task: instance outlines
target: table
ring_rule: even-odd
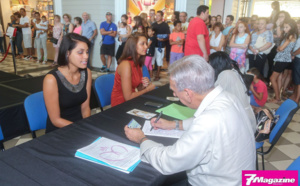
[[[168,177],[161,174],[150,165],[143,162],[142,161],[132,173],[126,174],[104,166],[88,162],[74,157],[76,150],[85,146],[91,143],[100,136],[131,145],[138,146],[138,145],[128,140],[125,135],[124,130],[124,126],[133,118],[143,125],[145,120],[125,113],[134,108],[154,112],[155,108],[145,106],[144,103],[148,101],[152,101],[157,97],[149,98],[140,96],[134,99],[95,115],[58,130],[52,132],[21,145],[0,153],[0,165],[1,169],[0,180],[1,185],[16,185],[22,183],[22,185],[116,185],[162,185]],[[176,139],[156,137],[148,137],[163,144],[168,145],[175,143]],[[178,178],[177,174],[169,179]],[[155,92],[163,89],[158,88]],[[166,115],[163,118],[169,119]],[[185,175],[183,172],[178,175]],[[151,96],[151,93],[146,95]]]

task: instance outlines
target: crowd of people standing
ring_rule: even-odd
[[[299,59],[299,41],[298,37],[300,28],[300,21],[294,21],[287,11],[280,11],[279,3],[276,1],[272,3],[273,12],[269,18],[259,17],[253,14],[251,18],[243,17],[238,19],[234,26],[234,16],[230,15],[226,16],[224,25],[220,15],[214,16],[209,15],[209,10],[207,6],[203,5],[198,7],[196,16],[189,19],[186,12],[174,12],[170,22],[163,21],[165,17],[163,11],[156,11],[152,8],[149,12],[149,19],[146,13],[133,17],[133,24],[129,24],[128,16],[125,14],[121,16],[121,22],[113,23],[112,13],[106,12],[106,21],[101,22],[99,29],[102,38],[101,41],[100,58],[102,62],[101,72],[109,72],[114,56],[120,62],[124,49],[129,38],[136,34],[144,34],[147,40],[147,49],[144,63],[149,71],[151,77],[155,81],[160,80],[160,72],[165,60],[169,65],[185,56],[195,54],[202,56],[205,60],[209,61],[209,55],[219,51],[226,52],[232,60],[236,61],[241,72],[245,73],[252,68],[256,68],[259,72],[263,80],[274,89],[275,97],[269,101],[276,103],[280,103],[282,97],[287,98],[286,89],[292,86],[295,88],[292,98],[296,101],[300,101],[299,78],[300,73],[297,68]],[[47,61],[47,34],[49,29],[48,22],[45,16],[41,16],[39,12],[32,12],[31,21],[27,15],[25,9],[21,8],[19,12],[15,12],[11,17],[11,23],[8,25],[17,28],[17,34],[14,44],[18,52],[17,58],[22,58],[26,60],[32,60],[34,51],[32,48],[36,48],[37,56],[37,63],[42,62],[44,65]],[[69,14],[63,14],[63,24],[60,15],[54,15],[53,37],[50,39],[55,49],[55,54],[53,66],[57,65],[59,49],[63,36],[69,33],[75,33],[85,37],[91,42],[90,53],[93,48],[95,38],[98,34],[96,24],[88,18],[90,17],[85,11],[81,17],[75,17],[73,22]],[[22,41],[24,43],[24,47],[27,51],[27,57],[23,55]],[[0,31],[0,43],[3,39],[3,31]],[[2,45],[0,45],[0,53],[4,53]],[[153,68],[157,69],[154,77]]]
[[[111,107],[116,106],[155,89],[155,86],[149,78],[143,76],[142,69],[144,65],[154,77],[152,70],[157,65],[157,70],[154,80],[159,80],[159,74],[165,58],[169,66],[170,80],[170,86],[174,96],[178,97],[184,105],[197,110],[192,118],[170,121],[160,118],[152,118],[151,124],[154,129],[173,129],[186,131],[173,146],[166,147],[148,139],[140,129],[131,129],[125,126],[125,133],[129,140],[141,144],[141,157],[162,173],[171,174],[187,170],[188,182],[194,185],[241,185],[241,170],[254,170],[256,154],[254,134],[256,130],[256,121],[253,108],[264,106],[268,96],[267,87],[264,81],[264,65],[267,59],[271,59],[269,71],[271,84],[275,92],[275,99],[269,100],[278,104],[280,97],[280,90],[289,85],[292,78],[295,85],[294,93],[291,98],[298,103],[300,98],[300,72],[299,68],[300,40],[298,36],[300,29],[300,24],[292,19],[286,11],[276,11],[273,24],[268,19],[252,16],[251,21],[247,18],[240,18],[233,27],[234,16],[228,15],[223,26],[221,16],[210,17],[208,6],[202,5],[197,8],[197,15],[188,22],[187,12],[174,12],[171,27],[164,20],[164,11],[150,10],[150,20],[143,14],[133,18],[134,26],[129,25],[127,15],[122,15],[121,20],[117,25],[112,22],[112,13],[106,12],[106,21],[101,23],[99,29],[102,36],[100,53],[102,64],[102,71],[109,72],[116,46],[119,45],[116,54],[118,64],[114,78],[114,83],[111,95]],[[53,40],[57,55],[55,59],[59,66],[48,73],[44,79],[43,88],[44,99],[48,113],[46,133],[64,127],[91,115],[89,104],[90,100],[92,81],[91,71],[88,67],[90,51],[93,47],[97,31],[96,24],[90,20],[87,13],[83,13],[82,18],[76,17],[73,25],[70,17],[66,13],[63,17],[65,24],[62,24],[59,15],[55,16]],[[35,13],[35,19],[32,24],[37,31],[35,41],[40,43],[39,47],[43,48],[42,35],[45,31],[45,20],[40,20],[39,13]],[[21,9],[22,19],[17,27],[26,29],[30,24]],[[22,30],[24,43],[29,42],[28,37]],[[251,77],[252,83],[246,80]],[[275,45],[274,38],[278,39]],[[25,48],[31,46],[27,43]]]

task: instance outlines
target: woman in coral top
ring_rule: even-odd
[[[146,53],[148,49],[146,36],[142,34],[136,34],[130,37],[126,42],[124,50],[118,62],[118,66],[115,75],[114,86],[112,91],[111,100],[111,105],[112,107],[139,96],[154,89],[155,87],[150,81],[147,77],[143,77],[142,70],[142,66],[144,63]]]

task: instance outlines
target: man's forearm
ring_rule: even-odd
[[[93,38],[97,35],[97,31],[95,29],[94,32],[91,38],[90,39],[90,40],[95,39]]]
[[[198,41],[199,46],[201,50],[203,53],[203,55],[207,55],[207,50],[206,49],[205,42],[204,38],[199,38]]]

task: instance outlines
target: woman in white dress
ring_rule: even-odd
[[[218,22],[213,25],[213,31],[210,37],[210,54],[211,54],[217,51],[224,51],[223,48],[225,40],[225,36],[222,33],[222,32],[224,29],[223,25],[219,22]]]

